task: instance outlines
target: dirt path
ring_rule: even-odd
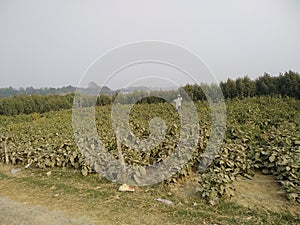
[[[33,225],[50,224],[56,225],[85,224],[91,224],[90,220],[81,218],[75,219],[77,218],[71,218],[61,211],[55,210],[48,210],[47,208],[40,206],[33,206],[25,204],[20,203],[12,200],[6,197],[0,197],[0,220],[2,225],[25,225],[29,224]]]
[[[157,204],[154,197],[149,194],[147,200],[144,196],[138,197],[142,190],[137,190],[133,193],[121,193],[116,190],[119,185],[110,182],[100,183],[93,176],[83,177],[80,175],[72,176],[68,171],[66,177],[61,178],[56,171],[49,176],[46,175],[47,171],[37,170],[38,172],[22,169],[14,174],[10,173],[14,167],[10,165],[0,165],[0,174],[5,177],[0,180],[0,225],[21,224],[27,225],[44,224],[54,225],[69,224],[85,224],[100,225],[119,224],[128,225],[151,224],[155,225],[160,223],[173,225],[178,223],[171,222],[166,215],[154,207],[147,212],[143,212],[136,210],[136,205],[140,205],[143,207],[151,202]]]

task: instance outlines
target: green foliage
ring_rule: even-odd
[[[71,109],[73,106],[73,100],[74,94],[68,94],[66,95],[51,95],[43,96],[39,95],[23,96],[16,96],[9,98],[0,98],[0,115],[4,115],[9,116],[14,115],[36,113],[43,113],[51,111],[58,111],[64,109]],[[82,105],[87,107],[95,105],[102,106],[111,104],[111,96],[102,94],[97,97],[89,96],[91,95],[86,95],[82,97]]]
[[[262,76],[258,77],[255,81],[250,80],[247,76],[243,78],[238,78],[235,80],[229,79],[225,82],[221,82],[220,85],[225,98],[240,98],[256,96],[273,96],[292,97],[300,100],[300,76],[297,72],[289,71],[276,77],[273,77],[266,73]]]
[[[39,96],[41,95],[23,96],[15,96],[11,98],[0,98],[0,115],[6,115],[8,116],[22,114],[28,114],[37,112],[38,113],[42,113],[50,111],[55,111],[63,109],[70,109],[73,104],[73,94],[69,94],[61,96],[59,95]]]
[[[198,191],[211,204],[215,204],[222,198],[229,197],[234,194],[231,184],[238,174],[251,179],[254,171],[260,171],[265,174],[273,174],[285,190],[288,198],[292,201],[300,203],[300,144],[299,140],[300,126],[300,112],[297,108],[299,101],[291,99],[282,99],[266,97],[262,98],[249,98],[241,100],[237,99],[227,101],[227,131],[225,141],[213,163],[199,176],[200,187]]]
[[[205,101],[209,98],[217,100],[223,95],[225,99],[241,98],[257,96],[272,96],[291,97],[296,99],[300,99],[300,74],[290,71],[273,78],[269,74],[265,74],[254,81],[247,76],[235,80],[229,79],[225,82],[221,82],[220,85],[212,84],[192,84],[188,84],[176,90],[164,91],[166,90],[156,91],[150,91],[135,90],[130,92],[118,91],[113,91],[104,86],[102,88],[92,81],[87,88],[80,89],[82,96],[81,106],[85,107],[92,106],[102,106],[117,102],[124,104],[147,104],[167,102],[172,102],[176,97],[179,92],[195,102],[200,101]],[[73,99],[76,88],[69,86],[64,88],[58,89],[53,88],[47,89],[35,89],[31,87],[24,89],[16,90],[12,88],[0,89],[0,96],[10,98],[0,98],[0,115],[8,115],[29,114],[34,112],[41,113],[63,109],[70,109],[73,105]],[[50,93],[60,95],[45,95]]]
[[[300,121],[299,100],[288,98],[255,97],[251,98],[227,100],[227,128],[225,140],[218,154],[211,165],[202,172],[197,169],[203,165],[203,158],[210,135],[210,115],[207,102],[197,102],[199,117],[200,132],[198,146],[193,151],[192,159],[176,174],[166,182],[177,182],[190,176],[192,171],[199,172],[199,194],[212,204],[216,204],[220,199],[232,196],[234,192],[231,185],[238,175],[242,175],[251,178],[255,170],[274,175],[286,191],[288,199],[300,203],[300,171],[299,160],[300,142],[299,138],[300,128]],[[5,162],[5,146],[8,148],[9,161],[14,164],[30,164],[39,168],[56,167],[68,167],[82,170],[83,176],[90,173],[96,169],[86,164],[86,160],[77,147],[73,133],[72,124],[71,110],[64,110],[56,112],[49,112],[42,114],[34,114],[14,116],[0,116],[1,128],[0,161]],[[180,119],[173,106],[167,102],[158,104],[135,104],[131,110],[129,118],[129,125],[134,135],[142,139],[150,135],[149,122],[153,117],[161,117],[165,122],[167,127],[166,138],[154,148],[148,151],[137,151],[122,144],[122,152],[126,163],[138,166],[144,166],[151,165],[166,158],[173,152],[180,135]],[[118,158],[117,146],[115,132],[112,128],[111,113],[111,105],[96,107],[96,125],[104,146],[113,157]]]

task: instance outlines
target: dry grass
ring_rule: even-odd
[[[27,170],[23,169],[15,174],[11,173],[12,166],[0,164],[0,197],[5,196],[15,201],[29,205],[40,205],[50,210],[63,211],[65,216],[80,218],[88,218],[91,224],[220,224],[296,224],[300,222],[299,218],[285,213],[268,211],[261,209],[251,209],[232,203],[223,202],[216,206],[209,206],[196,196],[195,189],[197,184],[191,180],[182,184],[173,185],[159,184],[149,187],[137,187],[133,193],[119,192],[118,189],[119,185],[106,180],[95,174],[84,178],[79,172],[72,170],[52,170],[50,177],[45,174],[49,171],[31,168]],[[167,198],[175,203],[172,205],[168,206],[156,201],[156,198]]]

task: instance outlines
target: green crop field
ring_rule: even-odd
[[[234,189],[232,184],[236,181],[238,176],[243,176],[249,179],[257,172],[268,175],[273,175],[284,191],[286,198],[294,204],[300,204],[300,101],[290,98],[253,97],[240,100],[230,100],[226,102],[227,117],[226,132],[224,140],[218,153],[211,164],[205,171],[199,172],[198,169],[201,164],[202,157],[210,137],[210,114],[208,105],[204,102],[196,103],[199,116],[199,139],[191,158],[176,174],[164,181],[166,185],[187,182],[191,176],[195,176],[200,185],[196,194],[210,205],[216,205],[234,195]],[[56,167],[71,170],[81,171],[83,176],[89,176],[97,171],[96,164],[88,164],[84,157],[77,147],[72,124],[72,109],[40,114],[35,113],[27,115],[7,116],[0,116],[1,126],[0,162],[24,166],[29,164],[31,168],[47,169]],[[180,119],[174,107],[168,103],[160,103],[156,104],[140,104],[134,105],[130,112],[129,119],[129,125],[133,134],[140,138],[147,138],[150,133],[149,122],[152,118],[159,117],[164,120],[167,128],[164,140],[153,148],[146,151],[138,151],[122,144],[122,153],[126,163],[142,168],[159,162],[168,158],[173,151],[180,137]],[[97,129],[101,140],[106,149],[114,158],[118,159],[117,141],[116,135],[112,127],[111,114],[111,106],[97,106],[95,115]],[[108,166],[104,168],[108,174],[111,174]],[[136,185],[139,185],[139,180],[135,179]],[[110,162],[101,162],[109,165]]]

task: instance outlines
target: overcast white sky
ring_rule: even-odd
[[[275,75],[288,70],[300,71],[300,0],[186,0],[111,0],[107,1],[61,0],[0,0],[0,87],[58,87],[70,85],[77,85],[84,72],[93,61],[111,49],[129,42],[145,40],[160,40],[178,44],[194,52],[202,58],[214,73],[219,80],[247,75],[254,79],[266,72]],[[126,80],[126,76],[121,76],[110,84],[114,88],[120,88]]]

